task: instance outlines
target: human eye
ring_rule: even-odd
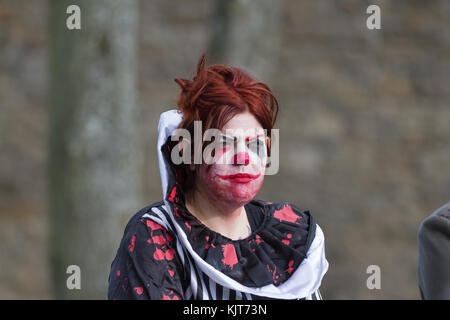
[[[235,139],[232,137],[227,136],[223,135],[222,134],[220,141],[221,144],[223,148],[225,148],[232,147],[234,144],[235,143]]]
[[[255,153],[259,156],[261,157],[265,155],[265,143],[263,139],[259,138],[258,138],[250,141],[249,141],[247,146],[249,150]]]

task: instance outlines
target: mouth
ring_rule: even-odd
[[[228,175],[218,175],[218,177],[224,180],[225,180],[237,183],[247,183],[256,179],[260,176],[261,173],[255,175],[247,173],[238,173],[240,174]]]

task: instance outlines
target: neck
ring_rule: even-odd
[[[246,213],[243,205],[230,203],[229,201],[222,201],[219,199],[213,199],[200,190],[196,189],[195,191],[187,195],[186,200],[186,207],[193,215],[210,229],[234,240],[241,239],[247,237],[250,229]]]

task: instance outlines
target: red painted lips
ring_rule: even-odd
[[[250,174],[246,173],[238,173],[240,174],[228,175],[218,175],[218,177],[224,180],[225,180],[237,183],[247,183],[253,180],[254,180],[260,176],[260,173],[255,175]]]

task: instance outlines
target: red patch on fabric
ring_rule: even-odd
[[[210,246],[209,240],[209,236],[206,236],[206,242],[205,249],[208,249]]]
[[[238,259],[236,253],[235,248],[233,244],[225,244],[227,245],[222,245],[222,249],[224,257],[223,261],[222,259],[223,264],[228,266],[232,269],[234,266],[238,261]]]
[[[176,194],[176,186],[174,186],[168,198],[169,201],[174,202]]]
[[[275,284],[276,281],[279,277],[279,275],[277,275],[276,270],[276,266],[274,266],[274,270],[271,270],[269,265],[267,265],[267,267],[268,271],[272,273],[272,276]]]
[[[280,220],[281,221],[286,221],[294,223],[296,223],[298,219],[302,218],[298,216],[297,215],[294,211],[293,211],[291,207],[287,205],[283,205],[283,208],[274,212],[274,217]]]
[[[179,210],[177,206],[175,206],[174,209],[174,213],[176,217],[181,217],[181,216],[178,210]]]
[[[142,295],[143,291],[143,287],[135,287],[134,289],[138,295]]]
[[[152,239],[155,244],[163,245],[166,242],[164,237],[161,235],[156,235],[158,236],[153,236]]]
[[[154,253],[154,258],[157,260],[161,260],[165,259],[165,255],[164,251],[161,250],[157,248],[156,249]]]
[[[169,242],[173,240],[173,235],[172,237],[170,233],[168,233],[167,232],[166,237]]]
[[[163,292],[162,299],[163,300],[171,300],[171,299],[167,294],[166,296]]]
[[[119,269],[116,273],[117,276],[120,276],[120,271]]]
[[[288,269],[285,271],[290,274],[295,269],[292,267],[294,263],[294,260],[290,260],[288,264]]]
[[[168,274],[169,273],[171,277],[173,277],[175,272],[172,270],[168,270]]]
[[[172,249],[168,249],[165,254],[165,258],[170,261],[171,260],[173,259],[175,255],[175,251]]]
[[[176,295],[175,295],[171,298],[170,296],[163,293],[162,298],[162,300],[180,300],[180,298]]]
[[[135,247],[135,241],[136,237],[134,234],[131,239],[131,242],[129,246],[128,247],[130,252],[133,252]]]
[[[259,244],[263,241],[262,240],[260,236],[258,235],[256,235],[256,239],[255,237],[256,241],[256,243]]]
[[[151,229],[152,231],[160,229],[163,230],[165,230],[164,227],[163,227],[159,224],[149,219],[146,222],[147,227]]]
[[[288,245],[290,244],[290,240],[288,240],[292,238],[292,234],[288,234],[286,235],[287,239],[282,239],[282,242],[287,245]]]
[[[185,224],[189,232],[191,232],[191,226],[187,223],[189,222],[185,222]]]

